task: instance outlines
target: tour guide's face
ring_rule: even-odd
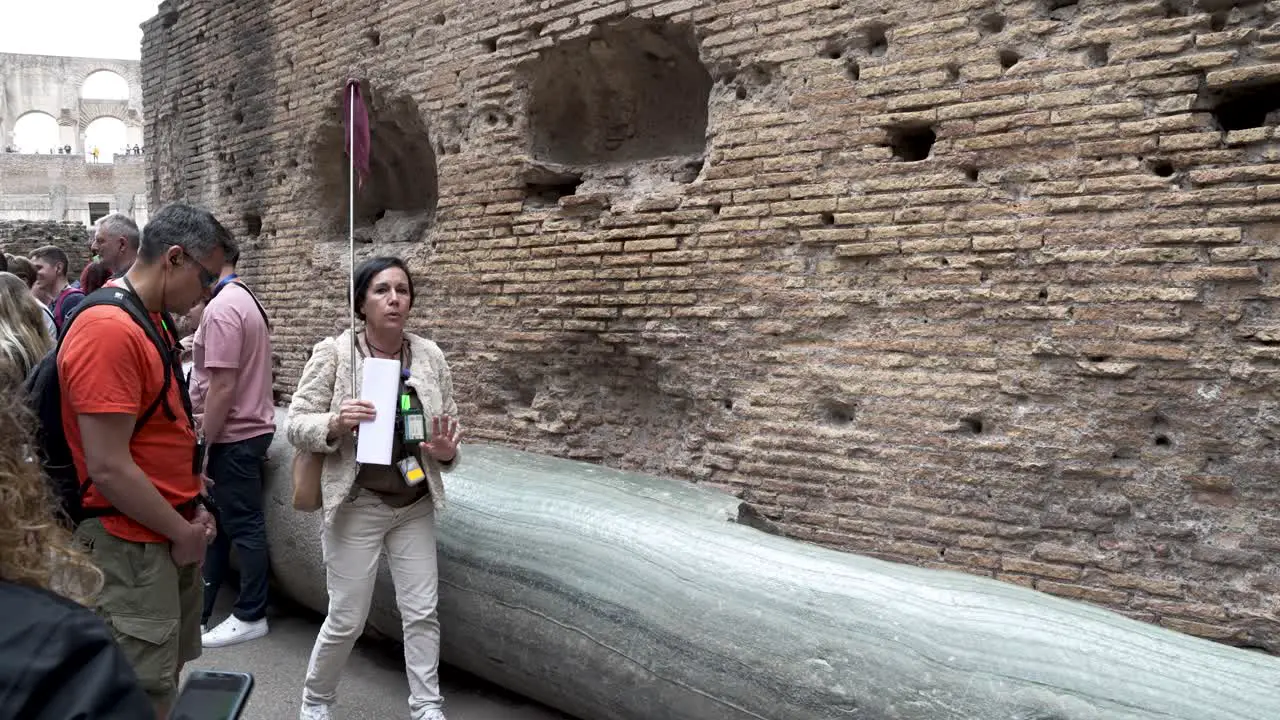
[[[378,273],[371,281],[363,302],[362,308],[367,324],[373,327],[383,329],[403,329],[412,303],[408,277],[400,268],[392,267]]]
[[[206,257],[198,261],[178,245],[167,247],[163,258],[165,275],[163,297],[163,303],[166,310],[174,314],[187,314],[196,303],[207,299],[214,284],[218,279],[225,255],[223,249],[219,246]]]

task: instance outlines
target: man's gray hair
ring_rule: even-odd
[[[202,261],[221,247],[228,256],[238,253],[238,247],[231,233],[207,210],[190,205],[177,203],[166,206],[150,217],[142,233],[139,257],[143,262],[152,262],[161,257],[168,246],[179,246],[198,261]]]
[[[123,213],[114,213],[99,219],[96,224],[98,228],[111,237],[124,237],[132,250],[137,251],[140,245],[141,234],[135,221]]]

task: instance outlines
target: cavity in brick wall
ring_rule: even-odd
[[[698,1],[643,8],[629,22],[614,5],[552,2],[499,8],[480,3],[388,1],[360,19],[379,33],[376,45],[336,10],[272,3],[278,51],[263,67],[279,85],[267,159],[238,152],[236,160],[278,180],[255,209],[227,202],[228,218],[261,213],[262,289],[275,297],[284,390],[291,389],[311,344],[343,322],[343,258],[330,244],[316,242],[317,215],[332,211],[310,145],[341,110],[335,94],[348,72],[366,79],[375,98],[410,97],[439,158],[439,209],[419,244],[391,244],[375,231],[362,251],[407,254],[421,282],[415,325],[445,347],[472,438],[706,482],[745,497],[755,526],[887,559],[975,572],[1112,607],[1134,617],[1238,644],[1280,648],[1270,598],[1280,591],[1280,517],[1276,513],[1280,316],[1276,306],[1280,205],[1275,119],[1238,114],[1233,103],[1274,81],[1274,4],[1251,2],[872,2]],[[682,55],[708,75],[705,128],[671,159],[554,156],[550,137],[569,137],[571,152],[605,149],[606,128],[585,109],[540,130],[531,108],[555,112],[566,94],[537,97],[540,62],[573,69],[612,28],[630,54],[654,36],[692,49]],[[174,34],[172,67],[192,73],[163,86],[150,76],[145,104],[173,115],[147,118],[160,142],[186,143],[203,122],[224,132],[235,116],[183,105],[195,87],[221,88],[234,73],[240,8],[208,14],[209,44],[197,53]],[[545,79],[544,85],[600,88],[594,64],[583,79]],[[196,6],[182,3],[181,32]]]

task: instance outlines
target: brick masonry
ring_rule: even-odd
[[[0,251],[10,255],[29,257],[30,253],[40,247],[48,245],[57,246],[67,253],[71,267],[68,274],[69,279],[76,280],[90,258],[88,230],[81,224],[73,222],[38,221],[0,221]]]
[[[208,204],[246,240],[245,272],[263,291],[283,354],[282,389],[291,388],[313,342],[345,323],[341,86],[348,75],[362,79],[373,112],[375,171],[361,205],[360,254],[395,253],[411,259],[418,281],[417,328],[437,339],[450,357],[470,438],[726,487],[749,502],[758,523],[791,536],[886,559],[993,576],[1206,637],[1280,652],[1278,457],[1280,155],[1273,99],[1280,96],[1280,4],[1271,3],[934,0],[906,3],[824,0],[459,2],[387,0],[358,12],[339,2],[169,0],[146,26],[143,62],[150,205],[180,199]],[[687,107],[627,65],[621,50],[679,69],[679,33],[592,42],[627,17],[689,28],[709,80],[704,153],[673,139],[673,158],[607,159],[638,132],[627,125],[654,104]],[[569,46],[605,79],[578,99],[581,127],[536,128],[556,73],[538,74],[540,54]],[[539,154],[583,135],[571,167]]]

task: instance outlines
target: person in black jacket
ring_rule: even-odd
[[[0,387],[0,469],[0,717],[27,720],[150,720],[156,717],[152,704],[141,689],[131,667],[114,642],[109,630],[99,617],[79,603],[87,601],[101,588],[102,575],[74,545],[70,535],[56,520],[42,473],[31,453],[31,432],[34,420],[19,402],[20,387]]]

